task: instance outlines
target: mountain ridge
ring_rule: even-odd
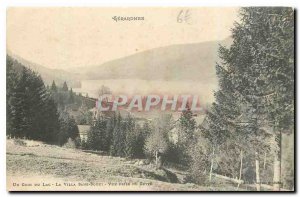
[[[104,80],[109,79],[134,79],[157,80],[161,80],[170,81],[174,80],[203,81],[204,84],[207,80],[201,80],[200,78],[216,81],[215,70],[215,65],[218,60],[218,52],[219,44],[227,46],[231,43],[231,39],[229,38],[219,41],[211,41],[199,43],[179,44],[156,48],[140,52],[127,56],[109,61],[102,64],[84,67],[80,67],[69,69],[68,71],[73,73],[79,75],[81,79],[88,80],[96,80],[100,79]]]
[[[46,84],[51,84],[54,79],[57,84],[62,84],[65,80],[69,85],[71,87],[81,87],[81,81],[88,80],[127,79],[159,80],[166,81],[178,81],[182,80],[187,81],[196,81],[205,84],[216,84],[217,82],[215,71],[215,65],[218,60],[219,62],[218,54],[219,44],[229,46],[232,42],[231,37],[218,41],[210,41],[197,43],[179,44],[172,45],[151,49],[116,59],[97,65],[81,67],[61,69],[52,69],[36,63],[32,62],[12,53],[10,50],[7,50],[7,54],[26,66],[40,73]]]
[[[23,65],[39,73],[46,84],[48,85],[52,84],[53,80],[54,80],[56,84],[62,86],[65,80],[69,85],[71,87],[80,87],[81,85],[80,81],[75,74],[69,72],[61,69],[56,69],[48,68],[39,64],[30,61],[24,58],[13,53],[9,50],[7,50],[7,55],[8,55]]]

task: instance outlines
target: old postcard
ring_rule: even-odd
[[[115,8],[45,7],[41,8],[27,7],[9,7],[7,12],[6,99],[6,175],[8,191],[295,191],[295,177],[294,132],[295,128],[294,93],[294,9],[289,7],[173,7]]]

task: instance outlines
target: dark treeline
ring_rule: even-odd
[[[39,75],[30,69],[24,66],[9,56],[7,56],[6,64],[7,70],[6,78],[7,78],[7,92],[6,96],[7,102],[7,136],[14,138],[22,138],[42,141],[48,143],[62,145],[67,142],[68,138],[75,139],[79,135],[77,127],[73,119],[66,113],[58,109],[57,104],[51,91],[45,87],[43,80]]]
[[[47,88],[51,93],[52,97],[57,105],[58,109],[61,110],[77,110],[84,105],[87,109],[94,108],[96,99],[92,100],[93,99],[89,99],[88,95],[82,95],[81,93],[77,94],[74,93],[72,88],[69,88],[66,82],[65,82],[60,86],[56,85],[55,81],[53,81],[51,85],[52,86],[47,86]]]
[[[83,148],[105,151],[109,153],[110,155],[115,156],[135,158],[144,158],[144,146],[146,137],[148,136],[150,131],[146,128],[148,123],[147,123],[142,127],[135,122],[135,118],[128,114],[126,117],[122,117],[119,113],[114,113],[112,117],[108,119],[101,117],[97,120],[94,123],[91,127],[90,131],[88,132],[87,141],[82,143]]]
[[[101,116],[92,123],[91,128],[88,132],[87,139],[81,141],[81,148],[102,151],[103,151],[112,156],[117,156],[131,158],[147,158],[156,162],[158,168],[162,167],[163,163],[176,163],[182,166],[187,166],[190,161],[190,157],[187,152],[190,147],[189,145],[196,130],[196,123],[190,110],[188,110],[183,112],[178,122],[174,121],[171,114],[162,114],[153,120],[145,120],[141,121],[133,116],[128,114],[123,117],[121,116],[120,112],[116,112],[110,117]],[[171,134],[171,130],[175,130],[175,133]],[[157,154],[160,154],[159,158],[156,158]]]

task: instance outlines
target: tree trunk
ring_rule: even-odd
[[[155,166],[157,170],[158,164],[158,151],[155,151]]]
[[[267,152],[265,152],[264,157],[263,169],[265,170],[266,166],[266,160]]]
[[[243,152],[241,149],[240,154],[240,170],[239,175],[239,179],[240,181],[242,177],[242,173],[243,161]],[[240,184],[239,182],[237,188],[239,188]]]
[[[273,190],[276,191],[280,191],[281,183],[281,133],[280,133],[276,136],[275,137],[275,142],[278,147],[277,146],[277,151],[275,152],[274,161],[274,168],[273,185]]]
[[[157,166],[158,169],[161,169],[163,164],[162,157],[161,153],[158,157],[158,161]]]
[[[256,185],[257,191],[260,191],[261,189],[260,176],[259,161],[258,152],[255,152],[255,159],[256,173]]]
[[[210,183],[212,179],[212,175],[214,160],[214,145],[213,147],[213,151],[211,161],[210,173],[209,178]]]
[[[280,174],[281,168],[280,170],[281,166],[280,168],[281,163],[278,157],[279,156],[275,156],[274,165],[274,170],[273,185],[273,190],[276,191],[280,191]]]

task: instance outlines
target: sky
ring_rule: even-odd
[[[66,7],[62,8],[20,8],[8,8],[7,13],[7,50],[25,59],[49,68],[70,69],[77,67],[99,65],[105,62],[150,49],[177,44],[196,43],[215,40],[221,40],[230,36],[234,21],[238,20],[237,16],[238,8],[145,8],[70,8]],[[130,21],[116,21],[111,18],[115,16],[136,17],[144,17],[144,20]]]

